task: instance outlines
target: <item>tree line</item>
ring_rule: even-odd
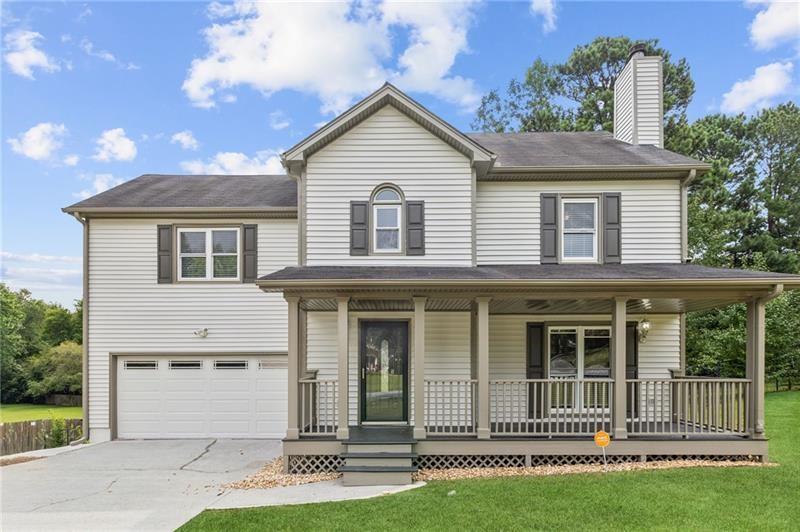
[[[82,301],[76,300],[74,309],[69,310],[59,305],[33,298],[28,290],[23,289],[16,291],[9,289],[4,283],[0,283],[0,378],[2,382],[0,389],[0,403],[40,402],[52,394],[65,394],[80,395],[82,383]]]
[[[752,115],[710,114],[690,123],[686,113],[696,88],[686,59],[676,59],[654,39],[644,41],[647,55],[660,55],[663,59],[665,148],[710,163],[713,169],[689,184],[689,253],[693,262],[708,265],[800,274],[800,108],[791,102],[764,109]],[[614,82],[626,63],[633,41],[626,37],[601,37],[575,48],[564,63],[549,63],[536,58],[521,79],[512,79],[503,91],[493,90],[483,97],[472,128],[494,132],[558,131],[613,131]],[[687,372],[695,376],[744,377],[745,345],[745,306],[740,304],[687,315]],[[767,304],[766,324],[767,334],[766,359],[768,379],[791,385],[800,381],[800,294],[790,291]]]

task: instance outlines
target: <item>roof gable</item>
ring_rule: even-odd
[[[458,151],[469,157],[480,173],[485,173],[491,166],[495,158],[494,154],[434,114],[390,84],[387,83],[379,89],[284,153],[282,157],[284,165],[291,171],[298,166],[304,164],[308,157],[333,141],[384,107],[390,105],[426,129]]]

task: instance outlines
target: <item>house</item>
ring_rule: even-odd
[[[687,258],[687,185],[710,165],[664,150],[661,59],[635,50],[616,84],[614,133],[463,134],[388,83],[282,155],[287,176],[143,176],[63,209],[84,223],[86,402],[88,434],[92,441],[132,438],[281,438],[289,472],[340,469],[348,484],[408,482],[415,467],[493,466],[596,462],[601,454],[591,438],[599,429],[610,433],[609,459],[614,462],[682,457],[768,457],[764,423],[764,307],[780,291],[800,288],[800,276],[702,267]],[[685,312],[747,303],[747,376],[741,380],[685,377]]]

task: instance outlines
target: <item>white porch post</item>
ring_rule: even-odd
[[[349,435],[349,315],[349,297],[341,296],[337,298],[337,334],[338,356],[338,420],[337,439],[348,439]]]
[[[477,307],[477,352],[478,410],[477,438],[482,439],[489,439],[491,434],[489,417],[490,405],[489,360],[489,297],[476,297]]]
[[[612,303],[612,331],[611,335],[612,355],[612,364],[614,381],[613,388],[613,431],[615,439],[627,439],[627,407],[626,400],[627,396],[626,375],[626,308],[627,298],[617,296]]]
[[[747,315],[746,364],[747,378],[751,380],[750,389],[749,430],[753,438],[764,438],[764,400],[765,378],[765,302],[761,299],[753,299],[747,303]]]
[[[414,344],[414,378],[413,382],[414,386],[414,422],[413,437],[416,439],[425,439],[426,437],[424,404],[425,406],[425,388],[424,377],[425,355],[425,321],[426,315],[425,313],[426,297],[414,297],[414,324],[413,328]]]
[[[298,420],[299,416],[298,399],[299,395],[298,391],[300,370],[299,365],[300,361],[299,334],[299,304],[300,298],[295,296],[286,296],[285,298],[288,304],[288,342],[287,346],[288,362],[288,421],[286,439],[299,439],[299,425]]]

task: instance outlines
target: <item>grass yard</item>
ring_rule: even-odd
[[[59,406],[32,404],[2,404],[0,407],[0,423],[7,423],[34,420],[55,418],[62,419],[78,419],[82,417],[82,407]]]
[[[422,488],[399,494],[368,500],[252,509],[205,511],[182,527],[180,531],[257,530],[493,530],[555,529],[584,530],[608,529],[799,530],[800,523],[800,392],[780,392],[766,395],[766,410],[771,459],[781,466],[760,468],[684,469],[575,475],[559,477],[484,479],[432,482]]]

